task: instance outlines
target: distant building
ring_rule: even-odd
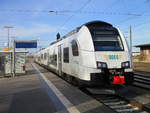
[[[140,52],[132,52],[132,56],[139,56],[140,54]]]
[[[141,45],[137,45],[134,47],[139,47],[140,49],[140,56],[142,57],[140,57],[142,61],[150,62],[150,44],[143,44]]]

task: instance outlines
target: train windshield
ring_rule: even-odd
[[[95,51],[123,51],[123,46],[120,35],[119,34],[117,30],[118,29],[116,29],[112,27],[112,28],[107,29],[101,28],[97,29],[99,28],[94,29],[90,29],[91,34],[92,36],[95,49]]]

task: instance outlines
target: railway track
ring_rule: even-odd
[[[81,91],[94,98],[105,105],[109,108],[118,113],[150,113],[150,109],[146,107],[141,104],[134,101],[130,101],[126,99],[125,98],[115,94],[95,94],[91,91],[87,90],[87,88],[79,88]],[[65,79],[66,82],[70,83],[71,82],[67,80],[69,79]],[[134,77],[137,78],[143,78],[141,77]],[[71,84],[75,86],[77,85]],[[136,80],[135,84],[137,82]],[[110,92],[113,93],[115,92]]]
[[[134,81],[133,85],[136,86],[147,89],[150,89],[150,74],[148,75],[149,74],[145,74],[135,73],[134,76]]]
[[[108,107],[114,111],[118,113],[149,113],[150,111],[149,109],[142,108],[140,104],[139,106],[139,103],[136,103],[130,102],[122,97],[119,96],[115,94],[94,94],[89,91],[90,90],[85,89],[81,89],[81,91],[82,91],[90,96],[91,96]]]

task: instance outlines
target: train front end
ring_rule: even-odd
[[[128,47],[127,43],[124,37],[120,31],[120,30],[116,28],[109,24],[105,23],[100,23],[92,24],[91,23],[86,25],[90,31],[93,42],[94,48],[96,65],[97,69],[101,70],[101,73],[91,73],[91,80],[94,81],[101,80],[99,83],[110,85],[121,85],[132,84],[133,82],[133,73],[131,56],[130,51]]]

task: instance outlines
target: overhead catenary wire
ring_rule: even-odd
[[[67,19],[60,27],[58,30],[58,31],[64,27],[73,17],[73,15],[74,17],[76,13],[74,14],[73,14],[68,18]],[[88,5],[92,0],[87,0],[77,11],[78,12],[82,10],[80,9],[82,9]]]
[[[122,15],[135,16],[141,16],[141,14],[133,13],[129,13],[115,12],[110,12],[96,11],[81,11],[79,12],[71,10],[66,10],[62,11],[57,11],[52,13],[59,13],[57,14],[61,13],[59,14],[63,13],[68,14],[66,13],[70,14],[68,13],[72,14],[70,13],[83,14],[93,14],[91,15],[96,14],[109,15]]]
[[[137,28],[148,23],[150,23],[150,21],[146,21],[138,24],[132,24],[132,27],[134,27],[134,29],[138,29]],[[118,25],[121,25],[123,23],[127,22],[130,18],[130,20],[138,19],[139,18],[131,17],[126,19],[127,21],[124,21],[120,24]],[[146,11],[142,11],[144,12],[140,15],[143,16],[144,15]],[[126,27],[128,27],[127,25]],[[139,17],[140,17],[140,16],[139,15]]]
[[[142,16],[143,17],[148,16],[150,15],[145,15],[146,11],[147,12],[149,11],[148,10],[144,11],[142,13],[136,14],[132,14],[131,12],[132,16],[128,15],[131,16],[127,18],[121,21],[120,20],[120,25],[129,21],[130,20],[137,19],[139,19],[134,17],[136,16],[137,17],[141,17]]]
[[[120,1],[121,0],[116,0],[106,8],[105,11],[107,10],[107,11],[118,4]]]
[[[47,12],[54,13],[68,13],[66,12],[71,13],[82,13],[82,14],[86,13],[90,14],[99,13],[104,13],[105,15],[105,13],[106,10],[106,12],[106,15],[108,13],[109,14],[114,13],[119,15],[120,14],[122,13],[111,12],[113,11],[109,12],[107,9],[107,12],[106,9],[104,12],[103,10],[103,12],[89,11],[79,11],[81,8],[82,10],[82,6],[79,10],[75,11],[71,10],[62,10],[58,11],[52,10],[46,9],[48,10],[38,10],[24,9],[0,9],[0,12],[13,12],[28,13],[38,12],[45,13],[49,13]],[[84,5],[85,5],[89,2],[92,0],[88,0],[88,2],[86,2],[86,4],[82,5],[85,7]],[[112,3],[115,4],[116,4],[116,2]],[[116,1],[121,1],[119,0],[118,0]],[[111,5],[113,6],[115,5]],[[147,10],[146,12],[148,12]]]
[[[149,21],[147,21],[137,24],[133,25],[134,29],[135,29],[143,25],[150,23],[150,19]]]
[[[41,13],[39,12],[44,13],[49,13],[53,14],[53,13],[57,15],[61,15],[70,14],[74,15],[77,14],[89,14],[93,15],[97,14],[106,15],[122,15],[135,16],[133,15],[138,16],[142,14],[132,13],[115,12],[101,11],[87,11],[89,10],[82,11],[68,10],[57,10],[59,11],[55,10],[29,10],[15,9],[4,10],[0,9],[0,12],[8,12],[15,13],[13,12],[26,13],[35,13],[36,12]]]
[[[84,14],[82,13],[89,14],[98,14],[111,15],[122,15],[135,16],[142,16],[139,14],[130,13],[126,13],[112,12],[104,12],[90,11],[82,11],[80,10],[87,6],[88,3],[92,1],[91,0],[87,0],[87,2],[81,7],[76,11],[66,10],[65,12],[65,10],[61,12],[66,13],[75,13],[71,15],[61,26],[58,30],[58,31],[64,27],[66,23],[67,23],[72,19],[75,14],[81,13]],[[116,0],[116,2],[113,3],[116,3],[118,1],[120,1],[120,0]],[[60,12],[62,11],[56,11],[56,13]]]
[[[108,10],[102,11],[90,11],[86,10],[82,11],[84,8],[85,7],[91,2],[91,0],[87,0],[78,10],[58,10],[58,11],[46,9],[42,10],[38,10],[26,9],[0,9],[0,13],[5,12],[3,13],[7,12],[14,13],[14,12],[23,13],[34,13],[36,12],[41,13],[39,12],[44,13],[50,13],[54,14],[59,15],[69,16],[65,22],[63,24],[62,29],[64,26],[64,24],[69,23],[66,21],[70,21],[73,16],[75,16],[77,14],[84,14],[97,15],[101,14],[102,15],[114,15],[127,16],[131,16],[127,18],[120,22],[121,24],[126,22],[132,19],[135,19],[135,17],[145,16],[149,16],[150,15],[146,15],[144,14],[150,11],[148,10],[146,10],[140,13],[126,13],[115,11],[116,12],[111,11],[109,12]],[[116,6],[116,4],[120,3],[121,0],[115,0],[115,1],[111,3],[108,7],[109,8]],[[144,3],[150,3],[150,0],[144,0]],[[135,8],[133,9],[136,9],[138,7],[140,7],[138,6]],[[68,15],[72,15],[70,16]]]
[[[134,16],[126,18],[118,23],[121,23],[118,25],[120,25],[134,19],[138,19],[139,18],[135,18]],[[139,17],[143,16],[147,16],[145,15],[148,11],[149,13],[149,10],[145,10],[145,11],[140,12],[142,13],[138,13],[140,14]],[[149,0],[146,0],[142,3],[146,4],[149,3]],[[132,10],[139,8],[140,5],[141,7],[141,4],[137,6]],[[143,4],[143,6],[144,6],[144,5]]]

